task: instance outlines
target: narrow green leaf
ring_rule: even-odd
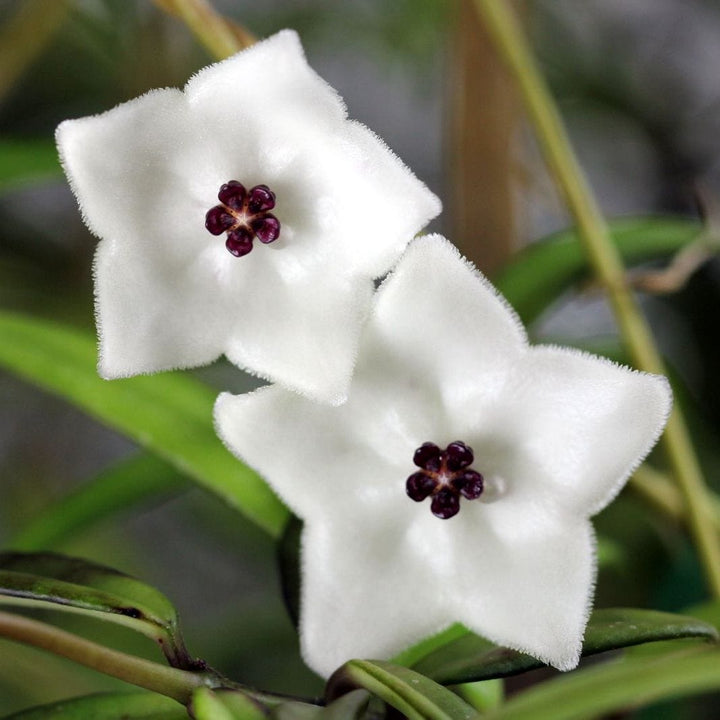
[[[437,634],[424,639],[397,655],[392,659],[392,663],[408,667],[415,667],[422,659],[458,639],[467,636],[469,632],[463,625],[456,623],[445,630]]]
[[[364,688],[398,710],[409,718],[420,720],[445,720],[476,717],[477,713],[456,694],[418,673],[410,669],[379,661],[352,660],[335,672],[328,682],[325,695],[331,701],[357,688]]]
[[[457,685],[452,688],[459,696],[468,702],[471,706],[479,711],[484,712],[497,707],[502,704],[504,697],[504,683],[502,679],[501,678]]]
[[[696,644],[691,637],[684,642],[678,642],[678,640],[670,640],[663,642],[656,642],[630,648],[627,655],[631,657],[638,657],[651,658],[678,651],[683,645],[692,646]],[[720,633],[720,601],[711,601],[685,608],[683,612],[696,619],[711,625]]]
[[[31,382],[72,402],[90,414],[166,460],[180,471],[223,498],[275,537],[279,535],[288,515],[286,509],[259,476],[232,456],[215,434],[212,419],[212,408],[217,392],[185,374],[171,373],[109,381],[102,380],[97,374],[95,340],[89,334],[50,322],[11,313],[0,313],[0,365]]]
[[[51,179],[62,175],[55,144],[49,139],[23,141],[19,140],[0,140],[0,192],[39,180]]]
[[[240,691],[226,690],[211,690],[207,688],[200,688],[194,692],[191,705],[193,716],[196,720],[265,720],[267,713],[263,706]]]
[[[78,559],[52,553],[0,553],[0,603],[51,608],[95,616],[131,628],[158,642],[172,666],[187,669],[194,666],[186,651],[178,626],[177,612],[167,598],[158,591],[134,578],[104,566]]]
[[[586,656],[643,643],[692,637],[710,639],[717,639],[717,631],[712,625],[697,619],[668,613],[634,609],[601,609],[594,612],[587,626],[582,656]],[[543,667],[542,663],[529,655],[495,645],[469,632],[424,656],[412,668],[442,684],[455,684],[508,676]]]
[[[7,543],[7,547],[21,551],[39,551],[51,547],[56,548],[79,533],[109,517],[164,493],[179,490],[187,486],[187,479],[180,474],[176,468],[160,458],[151,455],[141,454],[118,463],[102,472],[79,489],[56,502],[37,516]]]
[[[516,255],[495,280],[495,284],[521,317],[525,324],[531,323],[554,300],[572,285],[590,276],[590,269],[586,255],[575,231],[571,230],[558,233],[532,244]],[[645,217],[616,220],[610,222],[611,235],[627,266],[651,259],[672,254],[696,239],[702,228],[697,221],[674,217]]]
[[[302,702],[285,702],[275,707],[271,712],[272,720],[354,720],[365,717],[370,695],[366,690],[358,689],[347,693],[324,707]]]
[[[564,675],[536,686],[514,697],[501,707],[482,716],[487,720],[585,720],[620,711],[624,712],[651,703],[704,692],[720,690],[720,648],[714,645],[697,647],[650,660],[643,658],[627,658]]]
[[[160,694],[142,692],[144,693],[119,693],[95,695],[63,701],[27,710],[4,717],[3,720],[188,720],[186,709],[173,700]]]

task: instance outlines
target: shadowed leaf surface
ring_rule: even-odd
[[[109,568],[83,560],[52,553],[0,553],[0,603],[29,606],[42,606],[90,615],[126,626],[143,634],[159,643],[169,662],[175,667],[188,668],[194,666],[185,648],[178,626],[177,612],[167,598],[155,589],[129,576]]]
[[[594,612],[587,626],[583,648],[583,657],[607,651],[650,642],[694,637],[698,638],[717,639],[717,630],[710,624],[697,619],[663,612],[633,609],[601,609]],[[413,665],[414,669],[442,684],[454,684],[514,675],[545,666],[541,662],[526,654],[496,646],[470,632],[432,651]]]
[[[241,692],[235,691],[211,690],[207,688],[199,688],[193,695],[191,706],[193,717],[197,720],[261,720],[267,716],[266,709],[260,704]]]
[[[326,690],[327,700],[332,701],[358,688],[363,688],[377,696],[409,718],[414,719],[443,720],[473,717],[478,713],[454,693],[411,669],[380,661],[352,660],[341,667],[329,679]]]
[[[652,661],[645,658],[627,658],[564,675],[536,686],[514,697],[501,707],[484,715],[487,720],[585,720],[589,718],[606,717],[608,713],[620,712],[623,717],[630,709],[652,703],[720,689],[720,648],[714,645],[698,647],[664,655]]]
[[[317,706],[306,703],[294,702],[285,702],[273,709],[271,716],[274,720],[353,720],[361,718],[372,717],[367,714],[368,709],[369,695],[365,690],[360,689],[349,692],[325,706]]]

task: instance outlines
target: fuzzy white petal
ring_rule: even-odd
[[[342,506],[349,497],[356,503],[369,502],[366,511],[373,509],[374,487],[387,485],[388,467],[378,464],[374,444],[363,440],[351,408],[347,403],[328,412],[326,406],[308,402],[305,398],[276,386],[262,388],[250,394],[235,396],[225,393],[221,394],[215,405],[215,421],[219,434],[229,447],[253,464],[298,516],[323,523],[333,507]],[[367,483],[368,471],[384,474],[379,482]],[[400,496],[401,505],[405,505],[405,499]]]
[[[306,528],[302,538],[303,564],[303,581],[301,597],[301,647],[307,664],[325,678],[350,658],[389,658],[411,645],[419,638],[430,636],[444,629],[447,624],[447,610],[442,603],[444,595],[437,585],[431,568],[422,563],[418,549],[408,540],[405,527],[386,514],[369,518],[357,517],[350,523],[347,516],[338,516]],[[368,522],[372,522],[373,532],[368,532]]]
[[[337,404],[345,400],[345,390],[349,385],[361,328],[371,304],[373,285],[371,279],[329,274],[325,275],[302,274],[298,277],[271,283],[265,283],[266,273],[261,277],[254,277],[243,289],[247,291],[241,312],[232,316],[232,326],[226,352],[230,360],[260,376],[282,383],[286,387],[307,394],[320,401]],[[345,359],[338,363],[338,357]]]
[[[227,60],[204,69],[190,80],[184,90],[156,90],[103,114],[62,123],[56,134],[62,161],[88,226],[100,239],[95,265],[101,373],[108,378],[208,363],[223,353],[245,369],[322,401],[339,402],[344,397],[355,360],[359,330],[370,306],[371,279],[388,271],[411,238],[440,210],[439,200],[369,131],[348,119],[342,98],[307,65],[296,33],[286,30]],[[225,236],[211,236],[205,228],[205,213],[217,204],[220,185],[237,179],[248,188],[267,183],[278,198],[273,212],[281,223],[280,238],[266,247],[257,241],[251,254],[237,259],[224,249]]]
[[[613,499],[641,459],[645,457],[660,435],[671,409],[671,394],[666,378],[635,371],[578,351],[562,348],[540,346],[532,349],[511,369],[503,395],[503,406],[494,408],[494,420],[497,425],[510,429],[505,441],[515,448],[515,463],[524,470],[518,472],[518,482],[527,493],[535,491],[527,482],[546,485],[559,508],[571,515],[597,513]]]
[[[594,539],[589,517],[607,504],[658,437],[671,405],[667,381],[574,351],[550,347],[531,348],[513,312],[480,275],[441,237],[416,240],[381,288],[361,340],[359,358],[347,402],[339,408],[315,404],[275,386],[240,398],[222,394],[216,405],[217,430],[232,450],[261,473],[304,523],[301,637],[306,662],[323,675],[353,656],[387,657],[457,621],[497,643],[525,651],[563,670],[576,665],[590,606],[595,574]],[[474,468],[485,476],[487,489],[477,501],[460,500],[460,513],[446,521],[431,515],[428,500],[416,504],[405,495],[405,479],[414,471],[413,451],[427,440],[443,446],[458,439],[474,449]]]
[[[220,115],[225,121],[230,135],[237,127],[232,119],[238,115],[253,115],[260,110],[267,121],[288,117],[288,107],[295,113],[307,114],[329,131],[347,116],[343,100],[334,89],[315,73],[307,63],[298,35],[294,31],[284,30],[255,45],[251,49],[204,68],[194,75],[184,87],[189,103],[217,122]]]
[[[425,385],[430,392],[437,393],[446,406],[457,410],[456,403],[464,399],[475,405],[498,395],[505,381],[507,367],[526,350],[527,336],[519,320],[496,290],[460,256],[456,248],[439,236],[425,236],[412,244],[379,295],[372,329],[386,354],[395,358],[416,383]],[[364,366],[372,370],[373,360],[370,356]],[[371,355],[378,358],[382,355],[374,348]],[[384,361],[380,361],[378,371],[382,374]]]
[[[154,242],[153,248],[171,240],[171,233],[184,225],[185,209],[172,198],[187,196],[185,175],[192,171],[192,159],[184,160],[184,154],[194,135],[190,114],[182,93],[172,88],[152,91],[102,114],[63,122],[57,127],[56,138],[62,163],[88,226],[95,235],[123,244],[132,243],[129,253]],[[182,216],[181,222],[173,222],[179,211]]]
[[[470,629],[498,644],[525,652],[561,670],[569,670],[576,666],[580,656],[584,631],[589,616],[596,571],[595,542],[591,524],[583,519],[569,519],[557,526],[534,524],[531,541],[523,531],[514,537],[508,533],[499,536],[492,532],[471,531],[464,536],[459,532],[452,537],[455,543],[452,556],[455,561],[454,572],[448,579],[454,590],[451,601],[456,619]],[[525,518],[515,518],[518,524]]]

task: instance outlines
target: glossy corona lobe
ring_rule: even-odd
[[[460,511],[460,495],[471,501],[480,497],[484,488],[484,481],[482,475],[469,467],[474,459],[473,450],[461,441],[453,441],[442,451],[435,443],[426,442],[415,451],[413,461],[421,470],[412,474],[406,481],[406,490],[408,497],[420,503],[428,497],[432,497],[431,510],[436,517],[443,519],[454,517]]]
[[[109,378],[205,364],[225,353],[232,362],[258,375],[326,402],[343,401],[354,364],[361,325],[368,312],[375,278],[387,272],[415,233],[440,212],[439,201],[370,130],[348,119],[343,101],[308,65],[295,32],[284,31],[220,63],[204,68],[183,89],[158,89],[100,115],[63,122],[56,132],[62,162],[88,227],[100,238],[95,261],[96,311],[100,341],[100,373]],[[219,202],[231,210],[248,209],[248,224],[240,224]]]
[[[216,425],[225,442],[237,455],[259,471],[304,523],[301,641],[307,663],[324,676],[352,657],[386,658],[457,621],[498,644],[521,650],[565,671],[577,665],[596,572],[594,535],[589,518],[609,503],[658,438],[669,412],[672,398],[665,378],[637,372],[574,350],[544,346],[531,347],[516,316],[492,287],[441,237],[417,239],[381,288],[362,338],[358,363],[347,403],[339,407],[317,405],[275,386],[244,396],[221,395],[216,405]],[[459,483],[474,500],[459,499],[460,511],[444,520],[431,515],[425,500],[436,485],[425,480],[442,467],[441,447],[449,454]],[[458,501],[457,492],[438,497],[438,511],[452,513]]]

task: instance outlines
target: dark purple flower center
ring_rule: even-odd
[[[406,492],[413,501],[420,502],[432,496],[431,511],[437,518],[448,519],[457,514],[460,508],[460,495],[470,501],[477,498],[483,493],[483,476],[469,467],[475,461],[472,449],[460,440],[451,443],[443,450],[433,443],[425,442],[414,452],[413,463],[421,469],[409,476],[406,482]]]
[[[275,194],[265,185],[257,185],[247,191],[244,185],[234,179],[220,187],[218,195],[221,204],[215,206],[206,213],[205,227],[213,235],[227,233],[226,246],[229,252],[238,258],[252,251],[254,238],[265,244],[273,242],[280,236],[280,223],[274,215],[269,212],[275,205]]]

